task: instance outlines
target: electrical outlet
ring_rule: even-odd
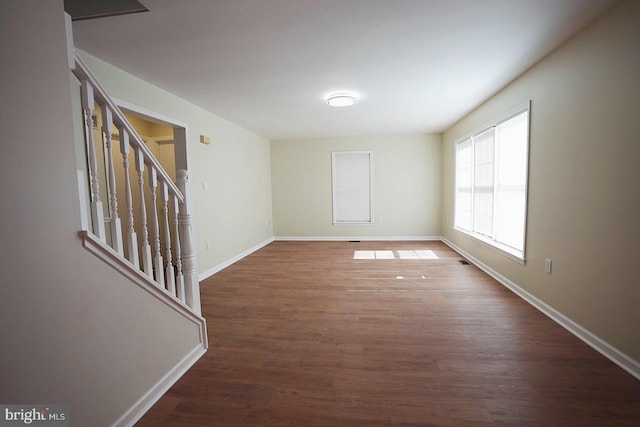
[[[205,243],[206,247],[207,250],[211,248],[211,240],[207,239]]]
[[[545,259],[545,271],[547,274],[551,274],[552,268],[552,260],[550,259]]]

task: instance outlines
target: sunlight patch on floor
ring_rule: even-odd
[[[394,250],[356,250],[354,252],[353,259],[365,260],[382,259],[423,260],[440,259],[432,250],[396,250],[394,255]]]

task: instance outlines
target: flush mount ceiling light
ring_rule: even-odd
[[[348,93],[338,93],[330,95],[327,99],[328,106],[337,107],[346,107],[354,105],[357,101],[356,96]]]

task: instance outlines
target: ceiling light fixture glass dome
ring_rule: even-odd
[[[327,104],[334,107],[345,107],[354,105],[357,101],[356,96],[348,93],[337,93],[330,95],[327,99]]]

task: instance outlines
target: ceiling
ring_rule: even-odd
[[[492,95],[607,9],[614,0],[187,0],[140,0],[150,12],[73,22],[75,45],[81,49],[270,140],[286,140],[380,134],[441,132]],[[360,99],[354,107],[330,108],[324,100],[329,93],[349,90],[356,93]]]

